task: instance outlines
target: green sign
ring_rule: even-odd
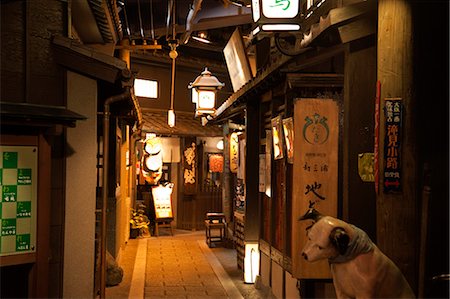
[[[16,251],[26,251],[30,250],[30,234],[24,234],[22,235],[17,235],[16,238]]]
[[[7,186],[2,186],[2,201],[5,202],[15,202],[17,199],[17,186],[15,185],[5,185]]]
[[[18,162],[18,153],[16,152],[3,152],[3,168],[17,168]]]
[[[8,146],[0,145],[0,233],[0,256],[7,256],[17,254],[24,254],[36,251],[36,228],[37,214],[35,209],[37,200],[38,164],[38,147],[34,146]]]
[[[24,218],[31,217],[31,201],[29,201],[19,202],[21,201],[17,202],[17,218]]]
[[[31,185],[32,183],[32,170],[28,168],[26,169],[18,169],[17,172],[17,184],[20,185]]]
[[[16,233],[16,219],[12,218],[13,219],[2,219],[1,236],[6,236],[15,235]]]

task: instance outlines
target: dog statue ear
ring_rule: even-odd
[[[299,221],[302,220],[306,220],[311,219],[315,222],[317,222],[321,217],[322,219],[323,215],[315,209],[313,208],[309,208],[309,210],[302,216],[298,219]]]
[[[340,255],[341,255],[345,254],[346,250],[347,250],[350,239],[348,234],[346,232],[342,227],[335,227],[331,232],[329,237],[332,244],[337,248]]]

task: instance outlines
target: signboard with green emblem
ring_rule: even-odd
[[[36,220],[37,186],[37,165],[38,151],[36,146],[0,146],[0,249],[0,256],[4,256],[34,252],[36,248]]]

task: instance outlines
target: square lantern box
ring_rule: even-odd
[[[224,83],[222,83],[205,68],[205,70],[194,81],[189,84],[188,88],[192,89],[192,102],[196,104],[196,116],[214,114],[215,110],[216,92],[224,86]]]
[[[252,0],[252,12],[253,20],[256,26],[253,30],[253,35],[256,36],[260,33],[267,33],[289,31],[296,31],[300,30],[300,26],[299,22],[300,18],[300,1],[294,0]]]

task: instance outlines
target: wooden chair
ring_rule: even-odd
[[[212,247],[212,243],[220,243],[224,242],[226,238],[227,228],[226,219],[224,213],[207,213],[205,221],[205,230],[206,242],[208,247]],[[214,234],[214,232],[218,232],[218,234]]]

